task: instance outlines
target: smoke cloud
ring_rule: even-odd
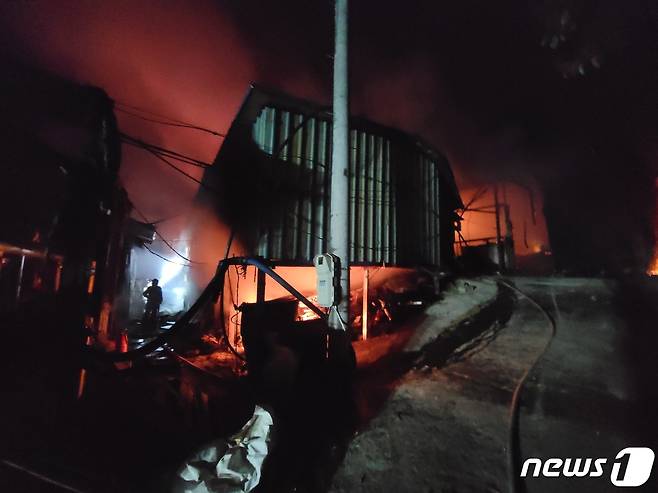
[[[657,138],[655,116],[650,108],[656,108],[656,12],[649,2],[580,1],[501,4],[471,0],[456,2],[420,0],[409,4],[365,0],[351,3],[351,72],[352,112],[420,135],[448,155],[466,198],[472,188],[494,181],[536,185],[539,208],[545,211],[551,246],[562,269],[583,270],[643,268],[653,248]],[[251,80],[324,103],[330,102],[333,5],[330,1],[153,2],[68,2],[64,5],[38,1],[4,2],[0,9],[3,44],[9,54],[73,79],[103,87],[114,99],[221,131],[227,130]],[[186,212],[198,186],[137,149],[125,148],[122,177],[133,201],[150,219],[167,219]],[[197,132],[151,125],[119,113],[121,130],[211,162],[222,140]],[[531,218],[523,191],[513,197],[516,232]],[[160,224],[164,234],[180,236],[183,222],[173,219]],[[545,232],[536,231],[536,242],[549,242]],[[190,173],[200,178],[200,170],[189,169]]]

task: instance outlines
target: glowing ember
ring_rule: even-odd
[[[201,336],[201,340],[206,344],[219,345],[220,342],[218,338],[212,335],[208,334],[205,334]]]
[[[317,314],[300,301],[298,304],[297,316],[297,320],[301,321],[305,321],[309,320],[318,319],[319,317]],[[310,302],[317,304],[317,296],[313,296],[308,298]]]

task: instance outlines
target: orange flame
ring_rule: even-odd
[[[646,273],[650,276],[658,276],[658,249],[657,249]]]

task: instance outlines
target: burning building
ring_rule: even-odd
[[[249,253],[264,257],[281,266],[310,266],[316,254],[327,251],[329,228],[329,168],[331,161],[332,111],[328,108],[279,93],[252,86],[236,117],[212,166],[205,171],[197,202],[217,212]],[[462,204],[449,163],[443,155],[418,138],[361,118],[352,118],[350,126],[350,261],[353,266],[384,265],[405,267],[450,268],[454,254],[455,212]]]
[[[216,229],[218,220],[231,234],[215,235],[214,242],[234,237],[241,253],[263,257],[303,293],[310,296],[315,292],[314,255],[328,251],[331,146],[332,142],[332,114],[330,108],[252,85],[211,167],[206,167],[196,203],[209,213],[200,214],[190,235],[204,243],[202,239],[207,230]],[[400,269],[421,269],[435,274],[451,269],[454,259],[454,241],[457,209],[463,207],[450,166],[446,158],[419,138],[362,118],[352,117],[350,124],[350,264],[365,274],[360,276],[353,272],[351,287],[353,302],[364,297],[356,292],[368,292],[368,267],[387,267],[387,273],[378,277],[379,282],[394,274],[404,274]],[[240,301],[256,302],[257,287],[244,281],[240,285]],[[271,282],[263,299],[272,299],[286,294]],[[229,253],[224,242],[214,245],[216,259]],[[247,282],[252,277],[242,274]],[[231,302],[238,307],[238,299]]]
[[[78,85],[54,76],[13,64],[0,76],[0,104],[4,119],[0,134],[5,156],[0,187],[1,212],[0,249],[0,302],[2,314],[24,320],[38,318],[56,323],[50,316],[56,315],[70,326],[87,326],[107,330],[115,293],[120,281],[123,249],[123,222],[130,207],[127,197],[118,180],[120,149],[117,127],[111,100],[98,88]]]

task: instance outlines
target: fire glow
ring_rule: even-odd
[[[658,276],[658,251],[654,256],[646,273],[650,276]]]
[[[654,247],[653,256],[646,271],[647,275],[654,277],[658,276],[658,243]],[[654,219],[654,229],[655,235],[658,239],[658,177],[655,180],[655,197],[656,203]]]

